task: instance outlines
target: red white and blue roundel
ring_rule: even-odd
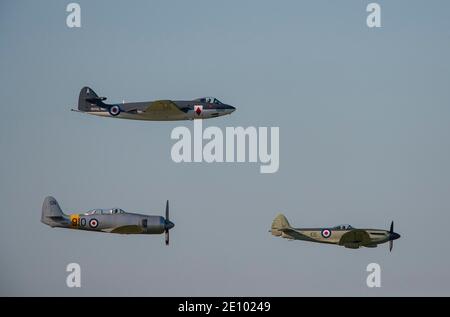
[[[112,116],[116,116],[120,114],[121,110],[119,106],[117,105],[112,106],[109,110],[109,112]]]
[[[331,230],[327,229],[323,229],[321,232],[321,235],[325,238],[329,238],[331,235]]]
[[[92,228],[96,228],[98,226],[98,222],[97,219],[91,219],[89,222],[89,226]]]

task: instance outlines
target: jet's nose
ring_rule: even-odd
[[[401,237],[400,234],[393,232],[394,233],[390,233],[390,240],[395,240],[400,238]]]
[[[167,230],[168,230],[172,229],[175,225],[174,223],[170,221],[166,221],[166,222],[165,226]]]
[[[237,109],[236,108],[230,105],[227,105],[227,112],[231,114],[233,112]]]

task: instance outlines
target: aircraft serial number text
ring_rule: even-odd
[[[244,311],[242,312],[253,311],[270,311],[270,302],[244,302],[234,301],[228,302],[224,301],[223,303],[222,301],[222,309],[220,309],[224,312],[239,312]]]

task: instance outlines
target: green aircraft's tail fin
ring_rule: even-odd
[[[282,231],[280,231],[280,229],[284,229],[291,228],[291,227],[287,219],[284,215],[280,213],[273,220],[270,232],[275,236],[280,236],[282,235]]]

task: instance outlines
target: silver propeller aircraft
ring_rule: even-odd
[[[72,111],[82,112],[98,116],[118,118],[138,120],[159,121],[164,121],[187,120],[213,118],[230,114],[235,111],[235,107],[223,103],[213,97],[207,97],[190,100],[173,101],[171,100],[162,100],[143,102],[121,103],[107,104],[103,102],[107,97],[99,97],[90,87],[85,87],[80,90],[78,105],[78,110],[72,109]]]
[[[160,234],[165,233],[165,244],[169,245],[169,230],[173,228],[174,224],[169,219],[169,201],[166,202],[165,218],[161,216],[152,216],[132,213],[128,213],[119,208],[105,209],[94,209],[82,214],[72,214],[68,215],[64,214],[55,198],[49,196],[44,199],[42,209],[41,222],[52,227],[57,227],[102,232],[124,234]]]
[[[291,240],[301,240],[321,243],[336,244],[348,248],[355,249],[363,247],[373,248],[382,243],[389,242],[389,250],[392,251],[393,245],[393,241],[401,237],[399,234],[394,232],[394,225],[392,221],[389,231],[377,229],[356,229],[349,225],[341,225],[329,228],[292,228],[286,218],[283,214],[278,214],[274,220],[273,220],[270,232],[275,236],[279,236]]]

